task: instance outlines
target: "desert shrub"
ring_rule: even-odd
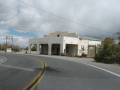
[[[118,44],[109,44],[111,45],[104,46],[101,48],[99,50],[95,57],[95,61],[99,62],[110,63],[119,63],[120,65],[120,45]]]
[[[34,45],[31,49],[31,51],[37,51],[37,49]]]
[[[87,57],[87,54],[83,53],[82,53],[81,57]]]

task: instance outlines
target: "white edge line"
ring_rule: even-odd
[[[110,71],[106,69],[101,68],[91,64],[83,63],[82,64],[93,67],[94,68],[104,71],[111,74],[120,78],[120,75],[111,71]],[[27,54],[26,55],[36,56],[40,56],[39,55]],[[25,55],[24,53],[23,55]]]
[[[21,70],[33,72],[35,70],[27,68],[26,68],[15,66],[10,65],[0,64],[0,67],[4,67],[9,68]]]
[[[120,78],[120,75],[111,71],[110,71],[106,69],[101,68],[94,65],[83,63],[84,64],[95,68],[109,73],[116,76]]]

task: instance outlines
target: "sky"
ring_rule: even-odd
[[[28,44],[28,40],[31,38],[36,38],[41,37],[49,32],[60,31],[76,32],[80,34],[82,36],[90,36],[99,38],[113,35],[117,32],[120,32],[120,0],[0,0],[0,36],[11,35],[15,37],[13,38],[16,38],[14,42],[19,45],[25,46]]]

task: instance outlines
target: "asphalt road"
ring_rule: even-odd
[[[2,54],[2,56],[0,53],[0,90],[22,90],[27,86],[28,86],[29,83],[32,82],[33,79],[38,75],[41,70],[42,66],[38,61],[34,60],[29,60],[29,58],[27,59],[26,57],[18,55],[6,55]]]
[[[38,89],[39,90],[120,90],[120,78],[113,75],[104,71],[98,69],[82,64],[69,61],[44,57],[36,56],[15,55],[10,54],[5,56],[9,59],[1,65],[8,65],[20,67],[23,67],[21,68],[14,68],[16,67],[11,68],[3,66],[0,66],[0,90],[19,90],[24,86],[37,74],[38,70],[39,67],[40,69],[40,63],[38,62],[46,62],[48,66],[47,68],[46,66],[46,71],[43,78],[40,82]]]

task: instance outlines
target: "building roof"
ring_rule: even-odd
[[[79,36],[78,33],[65,32],[53,32],[51,33],[47,34],[49,35],[45,35],[45,37],[61,37],[65,36],[72,37],[78,37]]]

